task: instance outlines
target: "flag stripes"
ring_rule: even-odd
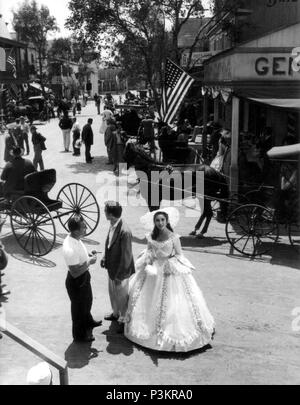
[[[190,87],[194,81],[194,79],[178,66],[173,62],[169,59],[167,59],[165,73],[165,81],[162,94],[161,107],[160,111],[161,119],[165,122],[170,125],[174,119],[179,107],[183,100]]]
[[[9,69],[15,79],[17,77],[16,60],[12,55],[12,53],[13,49],[11,49],[9,56],[7,58],[7,64],[9,64]]]
[[[11,83],[9,88],[9,92],[11,96],[14,100],[19,100],[21,97],[21,91],[15,83]]]

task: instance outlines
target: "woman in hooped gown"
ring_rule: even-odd
[[[146,225],[151,220],[153,230],[151,234],[146,235],[148,243],[146,250],[141,253],[136,262],[136,272],[132,277],[130,281],[128,309],[125,321],[125,336],[130,340],[142,346],[156,350],[174,352],[186,352],[204,347],[212,340],[214,332],[214,320],[208,309],[203,295],[192,274],[194,267],[183,255],[179,236],[173,232],[172,226],[175,226],[179,218],[178,209],[169,207],[145,215],[141,220]]]

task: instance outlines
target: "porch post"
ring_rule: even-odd
[[[214,121],[217,122],[219,118],[219,101],[217,97],[215,100],[214,98]]]
[[[238,97],[234,96],[232,100],[232,131],[231,138],[232,136],[231,143],[231,155],[230,178],[230,196],[238,192],[238,162],[239,140],[239,118],[240,100]]]
[[[248,132],[249,130],[249,103],[246,99],[244,102],[244,109],[243,126],[243,130],[244,132]]]
[[[206,158],[207,152],[207,131],[208,113],[208,96],[206,93],[203,97],[203,125],[202,144],[203,150],[202,154],[203,158]]]

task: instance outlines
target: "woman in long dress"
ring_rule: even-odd
[[[151,234],[146,235],[148,242],[147,248],[136,261],[136,272],[130,281],[128,309],[126,317],[124,334],[129,340],[145,347],[160,351],[181,352],[186,352],[204,347],[211,341],[214,333],[214,320],[208,309],[203,295],[192,274],[194,267],[183,255],[179,236],[174,233],[169,220],[170,210],[176,210],[179,216],[178,212],[174,207],[155,212],[153,218],[154,228]]]
[[[109,119],[113,119],[114,115],[113,115],[112,111],[106,108],[102,113],[102,121],[100,129],[100,134],[105,134],[106,129],[107,129]]]

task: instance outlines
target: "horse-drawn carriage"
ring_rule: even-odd
[[[46,104],[47,102],[43,96],[35,96],[33,97],[29,97],[28,99],[28,103],[32,108],[32,119],[35,120],[40,120],[44,121],[48,119],[49,117],[49,113],[47,113],[47,106]]]
[[[263,191],[267,196],[270,189],[269,185],[261,187],[257,190],[253,190],[245,195],[237,195],[229,196],[228,179],[218,171],[207,165],[171,165],[158,162],[147,155],[139,145],[131,142],[126,145],[125,154],[125,159],[129,166],[133,165],[143,175],[139,180],[140,193],[145,198],[150,210],[158,210],[164,195],[170,200],[182,200],[188,197],[194,197],[204,200],[203,210],[194,231],[190,234],[196,235],[196,231],[200,231],[201,238],[207,232],[213,213],[212,202],[219,201],[218,209],[225,224],[225,230],[227,239],[233,249],[246,256],[253,257],[264,254],[270,251],[277,239],[282,225],[292,246],[299,247],[300,239],[300,219],[299,198],[292,198],[288,203],[286,211],[289,214],[283,217],[281,212],[268,205],[267,201],[263,204],[261,198]],[[278,149],[269,156],[279,158],[300,156],[300,147],[292,149],[292,153],[287,153],[282,149]],[[171,175],[164,183],[163,176],[152,176],[152,172],[173,174],[177,172],[182,181],[177,183]],[[203,190],[197,188],[197,172],[203,172]],[[192,174],[188,187],[183,183],[186,170]],[[199,230],[204,222],[203,229]],[[259,196],[260,200],[255,202]],[[299,162],[294,158],[295,163]]]
[[[286,193],[281,189],[262,185],[256,190],[252,190],[244,196],[251,203],[238,206],[232,211],[227,220],[225,231],[227,238],[233,249],[245,255],[253,257],[267,253],[272,249],[274,243],[278,241],[280,235],[285,234],[288,238],[291,245],[299,249],[300,243],[300,221],[299,178],[299,168],[300,144],[295,145],[285,146],[272,148],[268,153],[269,158],[282,164],[287,163],[293,166],[293,175],[294,186],[290,193]],[[292,180],[286,179],[287,183]]]
[[[6,111],[7,111],[5,116],[3,116],[5,123],[12,123],[18,118],[22,116],[27,117],[28,121],[32,124],[34,120],[39,120],[44,121],[48,119],[49,115],[47,112],[47,108],[46,101],[43,96],[33,96],[35,97],[30,97],[25,101],[16,104],[14,103],[8,103]]]
[[[0,220],[2,224],[9,216],[12,231],[17,241],[21,248],[31,255],[41,257],[49,253],[54,247],[56,240],[56,229],[54,220],[58,218],[63,228],[68,231],[67,224],[70,218],[76,215],[82,216],[87,226],[87,231],[86,235],[90,235],[96,228],[99,222],[100,216],[100,210],[95,197],[89,189],[82,185],[77,183],[70,183],[64,186],[59,192],[55,200],[48,197],[48,192],[52,189],[56,182],[56,171],[52,169],[45,171],[37,172],[25,176],[24,183],[25,186],[24,190],[15,190],[9,199],[5,198],[0,198]]]

